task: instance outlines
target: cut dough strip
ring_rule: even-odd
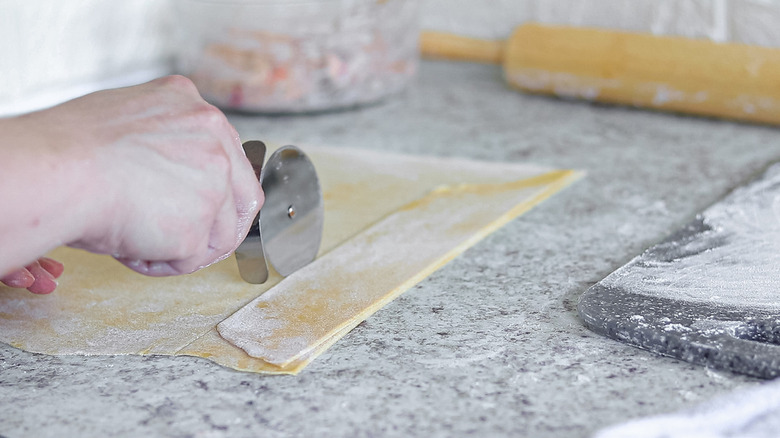
[[[495,230],[578,178],[579,173],[571,171],[554,171],[539,176],[503,184],[468,185],[439,188],[426,196],[405,206],[286,279],[230,316],[216,327],[220,335],[252,357],[258,358],[283,370],[300,368],[359,323],[456,256]]]

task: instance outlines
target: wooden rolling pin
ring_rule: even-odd
[[[649,108],[654,109],[780,125],[780,49],[729,43],[717,43],[707,40],[623,32],[619,31],[534,24],[526,24],[517,28],[508,41],[488,41],[435,32],[424,32],[421,39],[423,55],[441,58],[502,63],[506,80],[512,86],[528,92]]]

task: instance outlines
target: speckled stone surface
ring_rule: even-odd
[[[774,164],[757,180],[737,189],[699,214],[694,220],[587,290],[579,299],[578,312],[583,322],[595,332],[657,353],[718,369],[768,379],[780,377],[780,306],[780,271],[776,270],[780,259],[780,220],[775,212],[780,198],[780,164]]]
[[[356,111],[298,118],[230,116],[244,139],[377,149],[407,153],[471,157],[483,160],[527,161],[588,171],[587,177],[490,236],[364,322],[296,377],[267,377],[232,371],[205,360],[182,357],[50,357],[26,353],[4,345],[0,346],[0,434],[9,437],[118,436],[227,437],[365,437],[384,436],[423,437],[486,436],[584,437],[603,427],[632,418],[675,410],[757,381],[654,355],[589,332],[577,317],[576,304],[580,295],[590,286],[693,218],[695,214],[780,156],[780,130],[522,95],[505,89],[496,66],[424,62],[418,83],[405,94],[380,105]]]

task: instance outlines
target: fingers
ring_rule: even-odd
[[[127,267],[141,274],[154,277],[172,276],[192,273],[208,264],[207,258],[209,233],[205,233],[201,238],[201,243],[193,246],[191,250],[184,254],[179,255],[177,259],[160,259],[156,260],[144,259],[138,259],[130,257],[115,257],[115,259]]]
[[[55,290],[57,286],[55,279],[63,273],[64,268],[62,264],[52,259],[46,258],[42,258],[37,261],[0,279],[1,282],[11,287],[18,288],[26,288],[31,292],[37,294],[48,294]]]
[[[244,232],[235,224],[239,223],[235,202],[230,193],[215,216],[208,234],[197,252],[187,259],[169,261],[167,265],[179,274],[188,274],[204,268],[227,258],[235,251],[243,238],[239,233]]]
[[[10,287],[17,288],[28,288],[34,283],[35,279],[31,273],[26,269],[20,269],[1,278],[0,277],[0,281]]]
[[[238,133],[221,111],[203,100],[192,82],[187,78],[180,76],[169,76],[156,80],[154,83],[178,93],[184,93],[202,104],[197,121],[197,129],[207,130],[209,136],[219,142],[227,156],[230,164],[226,170],[230,173],[225,175],[229,180],[233,205],[233,213],[229,216],[224,208],[218,218],[221,222],[233,220],[232,226],[237,246],[247,233],[252,222],[264,200],[262,190],[252,167],[244,153]],[[217,226],[221,235],[229,235],[223,224]],[[215,240],[213,237],[210,241],[212,247]],[[220,252],[219,257],[224,256]],[[222,250],[216,249],[217,253]]]
[[[33,276],[36,280],[27,289],[31,292],[37,294],[48,294],[54,291],[57,286],[57,283],[54,276],[48,271],[42,267],[40,263],[37,261],[32,264],[27,266],[26,268]]]
[[[150,276],[167,276],[188,274],[225,259],[233,253],[243,239],[247,231],[242,228],[243,224],[239,219],[235,202],[230,191],[221,204],[218,211],[213,214],[212,218],[204,223],[211,223],[211,227],[200,236],[200,243],[193,245],[191,250],[176,259],[168,260],[144,260],[125,257],[115,257],[118,261],[134,271]]]
[[[237,210],[237,203],[231,193],[228,197],[216,216],[210,231],[208,246],[207,263],[204,265],[209,265],[226,258],[238,247],[246,233],[242,228],[242,221]]]
[[[204,123],[199,126],[210,131],[210,135],[219,141],[229,161],[229,166],[225,169],[228,173],[224,175],[229,183],[227,187],[226,200],[220,207],[211,229],[206,252],[186,260],[174,261],[169,264],[176,270],[187,272],[199,269],[226,258],[236,249],[248,232],[252,222],[264,201],[262,190],[251,164],[244,153],[238,133],[223,113],[210,104],[206,119],[209,123]]]
[[[165,276],[189,273],[223,259],[233,252],[245,236],[264,200],[261,188],[250,163],[243,152],[239,135],[223,113],[202,99],[192,82],[182,76],[168,76],[137,87],[124,89],[120,105],[104,100],[104,94],[95,94],[92,100],[109,108],[117,107],[116,120],[110,127],[111,139],[117,130],[123,130],[121,157],[115,148],[101,156],[106,160],[106,167],[130,176],[111,180],[121,182],[110,187],[127,199],[119,208],[107,209],[105,214],[117,219],[112,221],[100,221],[100,227],[91,227],[88,235],[69,243],[92,251],[118,255],[117,260],[133,270],[149,276]],[[125,184],[134,178],[142,184]],[[42,262],[45,271],[52,273]]]
[[[170,262],[164,261],[155,261],[141,260],[118,257],[115,259],[132,270],[144,275],[156,277],[179,275],[184,273],[177,270],[171,266]]]
[[[228,147],[228,153],[232,163],[232,168],[231,183],[233,191],[233,195],[238,221],[239,236],[242,240],[245,235],[252,221],[262,205],[264,198],[260,184],[256,176],[251,164],[244,153],[237,133],[233,127],[228,124],[228,126],[233,135],[233,142]]]
[[[39,264],[55,278],[59,278],[62,274],[64,270],[63,264],[55,260],[45,257],[43,257],[38,260]]]

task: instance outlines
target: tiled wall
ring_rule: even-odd
[[[109,84],[138,81],[169,70],[176,18],[170,12],[168,0],[0,0],[0,115],[38,107]],[[422,27],[487,38],[505,38],[516,25],[529,20],[551,23],[596,26],[735,41],[780,47],[780,0],[422,0]]]

